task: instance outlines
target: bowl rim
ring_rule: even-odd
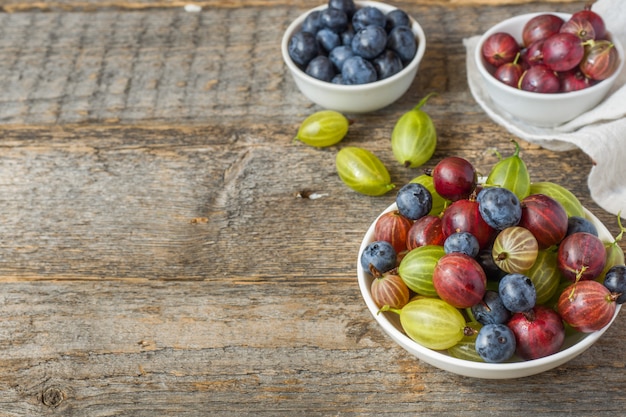
[[[281,51],[283,60],[292,73],[316,87],[338,92],[363,91],[367,91],[383,87],[387,85],[391,84],[415,70],[420,63],[425,53],[426,47],[426,38],[424,30],[416,19],[409,15],[412,24],[411,28],[418,41],[417,50],[412,60],[400,71],[390,77],[365,84],[349,85],[345,85],[335,84],[317,79],[307,74],[294,63],[288,53],[288,44],[291,37],[301,26],[307,15],[313,11],[326,9],[329,5],[326,3],[306,11],[293,20],[284,32],[281,42]],[[382,8],[386,14],[391,11],[399,8],[383,2],[371,1],[354,1],[357,9],[368,6],[372,6]]]
[[[550,93],[540,93],[522,90],[508,85],[497,80],[488,70],[482,56],[482,45],[491,34],[498,32],[501,27],[518,21],[531,19],[533,17],[543,14],[552,14],[567,19],[573,15],[571,13],[555,12],[547,11],[549,12],[537,12],[518,15],[499,22],[491,27],[481,35],[474,51],[474,58],[478,71],[487,82],[498,87],[511,94],[526,98],[535,98],[540,97],[544,100],[549,101],[557,101],[566,98],[570,98],[574,99],[591,93],[598,89],[611,84],[621,74],[626,60],[624,48],[619,39],[611,37],[610,39],[618,53],[620,61],[617,69],[611,76],[585,89],[568,92]]]
[[[383,214],[397,209],[397,203],[393,203],[379,214],[369,227],[360,245],[357,260],[357,278],[361,295],[368,309],[378,324],[393,340],[410,353],[420,359],[438,368],[461,375],[470,376],[481,374],[480,378],[491,378],[496,379],[515,378],[533,375],[559,366],[581,354],[594,344],[608,329],[616,319],[621,309],[621,304],[616,305],[616,310],[610,322],[600,330],[590,333],[579,333],[575,335],[580,339],[573,344],[551,355],[533,360],[497,363],[476,362],[453,357],[442,351],[438,351],[427,348],[414,341],[398,328],[384,314],[378,314],[379,309],[369,294],[370,290],[367,284],[368,278],[360,263],[360,257],[366,246],[372,241],[376,222]],[[603,223],[587,209],[583,208],[586,217],[591,220],[598,229],[600,237],[604,239],[612,238],[611,234]],[[447,366],[440,366],[443,362]]]

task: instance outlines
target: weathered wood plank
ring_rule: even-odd
[[[209,0],[186,1],[182,0],[136,0],[132,1],[120,0],[57,0],[53,1],[29,0],[24,1],[18,0],[5,0],[0,6],[0,11],[11,13],[36,10],[41,11],[92,11],[112,9],[129,10],[163,9],[182,8],[191,4],[204,9],[221,8],[264,7],[270,6],[274,7],[295,6],[303,8],[312,8],[324,3],[324,0],[282,0],[278,1],[264,0],[227,0],[223,1]],[[534,3],[534,0],[422,0],[418,3],[425,5],[444,5],[448,7],[461,7],[517,5],[521,4]],[[542,3],[560,4],[573,2],[572,0],[546,0]],[[412,3],[405,0],[390,2],[400,8],[403,4]]]

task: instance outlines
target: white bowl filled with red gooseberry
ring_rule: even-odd
[[[618,39],[612,37],[605,25],[602,17],[588,7],[573,14],[559,13],[534,13],[516,16],[496,24],[480,37],[474,56],[477,67],[489,96],[497,106],[521,120],[540,127],[552,127],[565,123],[590,110],[604,99],[615,83],[624,65],[624,50]]]
[[[423,361],[441,369],[469,377],[496,379],[525,377],[555,368],[578,356],[594,344],[615,320],[626,297],[626,269],[623,252],[618,243],[621,237],[613,238],[607,228],[565,187],[550,181],[531,182],[525,165],[516,153],[494,165],[487,177],[478,177],[472,164],[464,158],[447,157],[439,161],[429,173],[419,176],[398,190],[395,203],[378,215],[367,231],[360,247],[357,265],[359,288],[369,310],[382,329],[400,346]]]

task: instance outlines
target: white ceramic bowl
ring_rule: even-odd
[[[417,73],[419,65],[424,55],[426,47],[426,39],[423,29],[416,20],[412,18],[412,29],[418,42],[418,47],[414,58],[402,71],[388,78],[367,84],[357,85],[338,85],[316,79],[308,75],[293,62],[288,53],[288,46],[289,40],[300,28],[305,18],[311,11],[325,9],[328,5],[323,5],[303,13],[289,25],[282,38],[281,47],[283,59],[292,75],[297,86],[306,97],[315,103],[325,108],[347,113],[362,113],[371,112],[385,107],[391,104],[401,97],[410,87]],[[397,8],[388,4],[372,1],[354,1],[357,8],[372,6],[377,8],[386,14]]]
[[[507,85],[495,79],[489,71],[481,52],[483,43],[492,34],[498,32],[508,32],[521,43],[523,27],[528,20],[541,13],[532,13],[517,16],[503,21],[492,27],[480,37],[474,56],[478,70],[482,77],[486,90],[494,103],[500,108],[514,116],[535,126],[544,127],[553,127],[564,123],[595,107],[606,95],[613,85],[622,70],[624,63],[624,50],[618,39],[612,39],[620,58],[620,64],[618,70],[610,77],[589,88],[577,91],[565,93],[546,94],[524,91]],[[570,14],[558,13],[552,13],[566,20],[571,16]]]
[[[614,316],[610,323],[601,330],[589,334],[579,333],[568,334],[560,351],[552,355],[538,359],[526,361],[519,359],[513,362],[499,363],[486,363],[463,360],[450,356],[444,351],[435,351],[421,345],[409,338],[403,331],[397,314],[390,312],[378,313],[379,309],[372,298],[370,289],[373,276],[364,271],[359,262],[362,253],[367,245],[374,240],[374,230],[377,218],[371,225],[365,235],[360,247],[357,263],[357,271],[359,287],[363,298],[373,317],[382,328],[393,340],[407,351],[423,361],[436,367],[453,373],[470,377],[492,379],[507,379],[518,378],[537,374],[557,367],[571,360],[581,354],[596,342],[612,324],[621,309],[621,305],[618,305]],[[586,217],[591,220],[598,230],[599,236],[603,241],[613,241],[609,231],[595,216],[585,209]],[[381,214],[397,209],[395,202]]]

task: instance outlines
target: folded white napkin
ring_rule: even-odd
[[[588,180],[591,197],[599,206],[611,213],[616,214],[621,211],[622,216],[626,215],[626,65],[623,69],[612,89],[604,100],[595,108],[560,126],[553,128],[543,128],[531,126],[496,107],[485,90],[473,58],[479,36],[464,39],[467,55],[467,74],[469,87],[476,101],[494,121],[504,127],[515,136],[550,150],[559,151],[570,150],[578,147],[594,161]],[[600,0],[593,4],[592,10],[602,16],[608,29],[614,38],[618,38],[622,44],[626,46],[626,2],[622,0]]]

